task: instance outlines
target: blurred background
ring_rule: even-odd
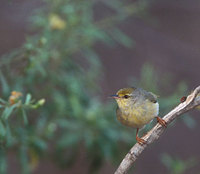
[[[179,103],[181,97],[187,95],[199,84],[200,62],[200,24],[199,20],[200,14],[200,1],[196,0],[109,0],[11,0],[1,0],[0,7],[0,102],[0,174],[39,174],[44,173],[55,174],[102,173],[109,174],[114,172],[122,159],[135,142],[135,129],[127,128],[116,121],[115,113],[116,103],[107,97],[123,87],[130,86],[140,87],[159,95],[160,111],[160,116],[164,115]],[[200,167],[199,111],[195,110],[183,115],[171,125],[159,140],[147,148],[137,161],[130,171],[130,173],[194,174],[199,173]],[[154,122],[141,131],[141,135],[150,129],[156,123]]]

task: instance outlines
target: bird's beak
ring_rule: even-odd
[[[116,99],[121,98],[117,95],[111,95],[108,97]]]

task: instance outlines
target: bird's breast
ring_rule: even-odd
[[[157,103],[153,103],[148,101],[142,104],[138,103],[136,103],[130,107],[130,106],[128,107],[118,108],[117,113],[117,119],[123,124],[130,127],[139,128],[143,127],[145,125],[151,121],[154,117],[158,115],[159,109],[159,104]]]

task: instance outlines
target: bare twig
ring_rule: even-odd
[[[160,125],[161,124],[157,124],[142,138],[148,142],[144,145],[142,145],[142,146],[137,143],[132,147],[121,163],[115,173],[116,174],[126,174],[131,166],[137,159],[142,152],[148,145],[152,143],[159,138],[166,128]],[[194,108],[199,105],[200,105],[200,96],[198,95],[200,92],[200,86],[198,86],[187,98],[185,102],[181,103],[175,108],[163,117],[163,118],[167,123],[167,124],[171,123],[174,119],[186,112]]]

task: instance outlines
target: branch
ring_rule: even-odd
[[[142,146],[137,143],[132,147],[121,163],[115,173],[116,174],[126,174],[131,166],[137,159],[143,151],[148,145],[152,143],[159,138],[166,128],[165,127],[160,125],[161,124],[157,124],[143,137],[142,137],[147,143],[143,145]],[[187,97],[186,101],[185,101],[181,103],[175,108],[163,117],[163,118],[167,123],[168,124],[170,123],[179,116],[192,109],[199,105],[200,105],[200,96],[198,95],[200,92],[200,86],[199,86]]]

